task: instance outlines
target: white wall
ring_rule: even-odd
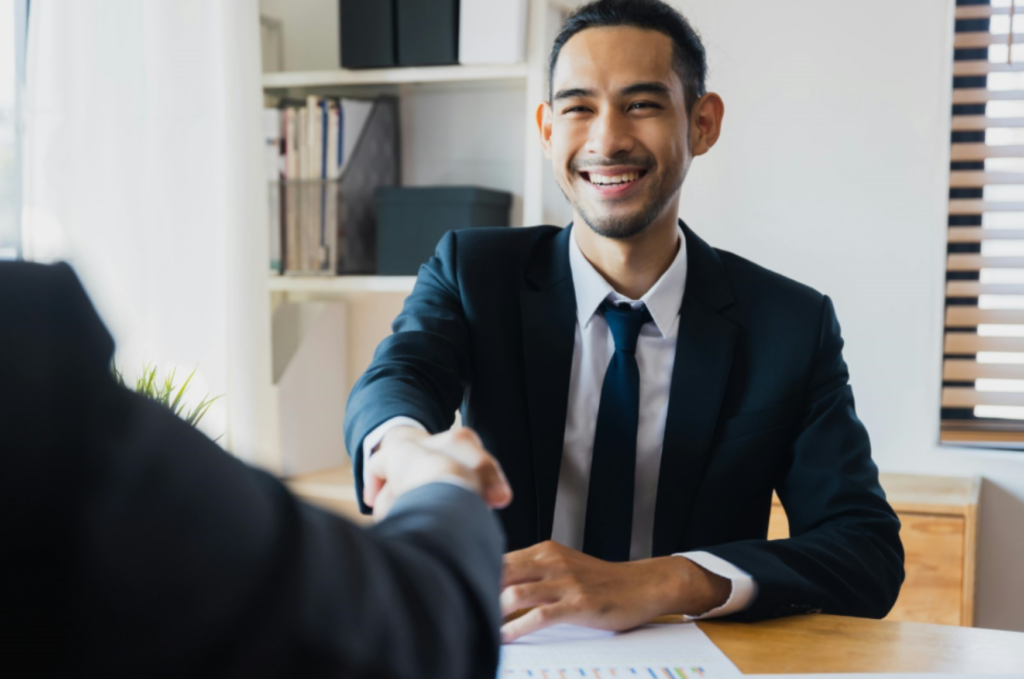
[[[496,83],[492,85],[454,85],[424,88],[407,87],[401,98],[400,115],[402,155],[402,184],[409,186],[446,185],[470,185],[510,192],[514,196],[509,218],[512,225],[521,224],[524,162],[523,146],[525,98],[523,87],[512,84]]]
[[[339,0],[259,0],[260,15],[281,21],[283,54],[283,71],[294,71],[336,69],[340,67],[340,43]]]
[[[705,239],[823,291],[834,299],[842,326],[858,411],[872,435],[876,460],[883,471],[983,476],[976,625],[1024,631],[1024,453],[982,451],[938,446],[952,54],[953,0],[861,0],[857,2],[713,0],[675,1],[703,34],[710,57],[709,88],[722,94],[727,106],[722,139],[707,157],[696,161],[684,189],[682,216]]]

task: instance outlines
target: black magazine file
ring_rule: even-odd
[[[337,224],[334,270],[340,274],[367,274],[376,272],[377,250],[377,221],[374,195],[378,187],[400,185],[400,148],[397,98],[388,96],[378,98],[340,179],[340,203]]]

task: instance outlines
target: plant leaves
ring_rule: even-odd
[[[184,396],[199,367],[195,367],[180,386],[175,386],[176,368],[172,368],[162,381],[158,380],[158,369],[151,363],[146,363],[135,382],[135,392],[159,403],[184,420],[191,426],[195,427],[213,404],[223,396],[223,394],[210,398],[209,394],[203,397],[195,407],[185,412]],[[116,362],[112,362],[111,369],[115,378],[121,386],[125,386],[123,374],[117,369]],[[214,440],[219,440],[223,435]]]

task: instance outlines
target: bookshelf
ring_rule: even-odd
[[[534,116],[536,105],[546,97],[548,51],[566,13],[579,3],[575,0],[527,0],[526,61],[508,65],[463,65],[355,70],[332,68],[264,73],[261,81],[267,103],[283,98],[304,98],[307,94],[356,96],[387,92],[399,96],[403,158],[403,185],[476,184],[513,193],[512,226],[566,222],[565,213],[549,209],[561,200],[537,139]],[[280,389],[279,376],[305,341],[310,322],[284,306],[336,304],[344,307],[345,327],[335,346],[343,355],[345,394],[371,360],[374,347],[390,333],[390,324],[415,284],[414,276],[281,276],[267,276],[268,311],[273,331],[267,340],[274,365],[269,368],[252,366],[274,376],[257,397],[265,406],[262,411],[273,414],[273,436],[259,462],[271,471],[285,476],[292,467],[282,439],[303,411],[317,408],[310,395],[332,381],[326,377],[297,395],[293,388]],[[346,462],[343,443],[338,442],[336,464]],[[467,137],[461,146],[437,141],[442,137],[449,140]],[[338,363],[338,356],[326,353],[323,364]],[[330,411],[339,422],[345,415],[343,409]],[[324,347],[322,337],[311,341]],[[327,397],[337,402],[339,393]],[[448,119],[449,108],[456,119]],[[291,314],[291,322],[281,319]]]

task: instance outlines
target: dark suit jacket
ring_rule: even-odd
[[[856,416],[835,313],[829,298],[728,252],[712,249],[684,225],[689,270],[682,307],[656,501],[653,555],[701,549],[724,558],[754,576],[760,595],[739,618],[754,619],[811,611],[872,617],[884,617],[895,601],[903,579],[903,555],[898,520],[880,489],[866,431]],[[511,550],[550,539],[563,440],[576,321],[575,296],[568,255],[570,227],[467,229],[447,234],[421,272],[400,316],[351,394],[346,415],[346,442],[361,484],[363,437],[392,416],[410,416],[436,432],[451,426],[456,408],[504,467],[516,498],[501,514]],[[776,489],[790,519],[791,539],[766,541],[772,491]]]
[[[453,485],[430,484],[402,496],[387,520],[366,531],[296,500],[274,477],[245,466],[165,409],[116,385],[109,373],[113,344],[70,268],[6,263],[0,271],[0,676],[264,677],[493,677],[497,662],[502,537],[497,520],[478,497]]]

